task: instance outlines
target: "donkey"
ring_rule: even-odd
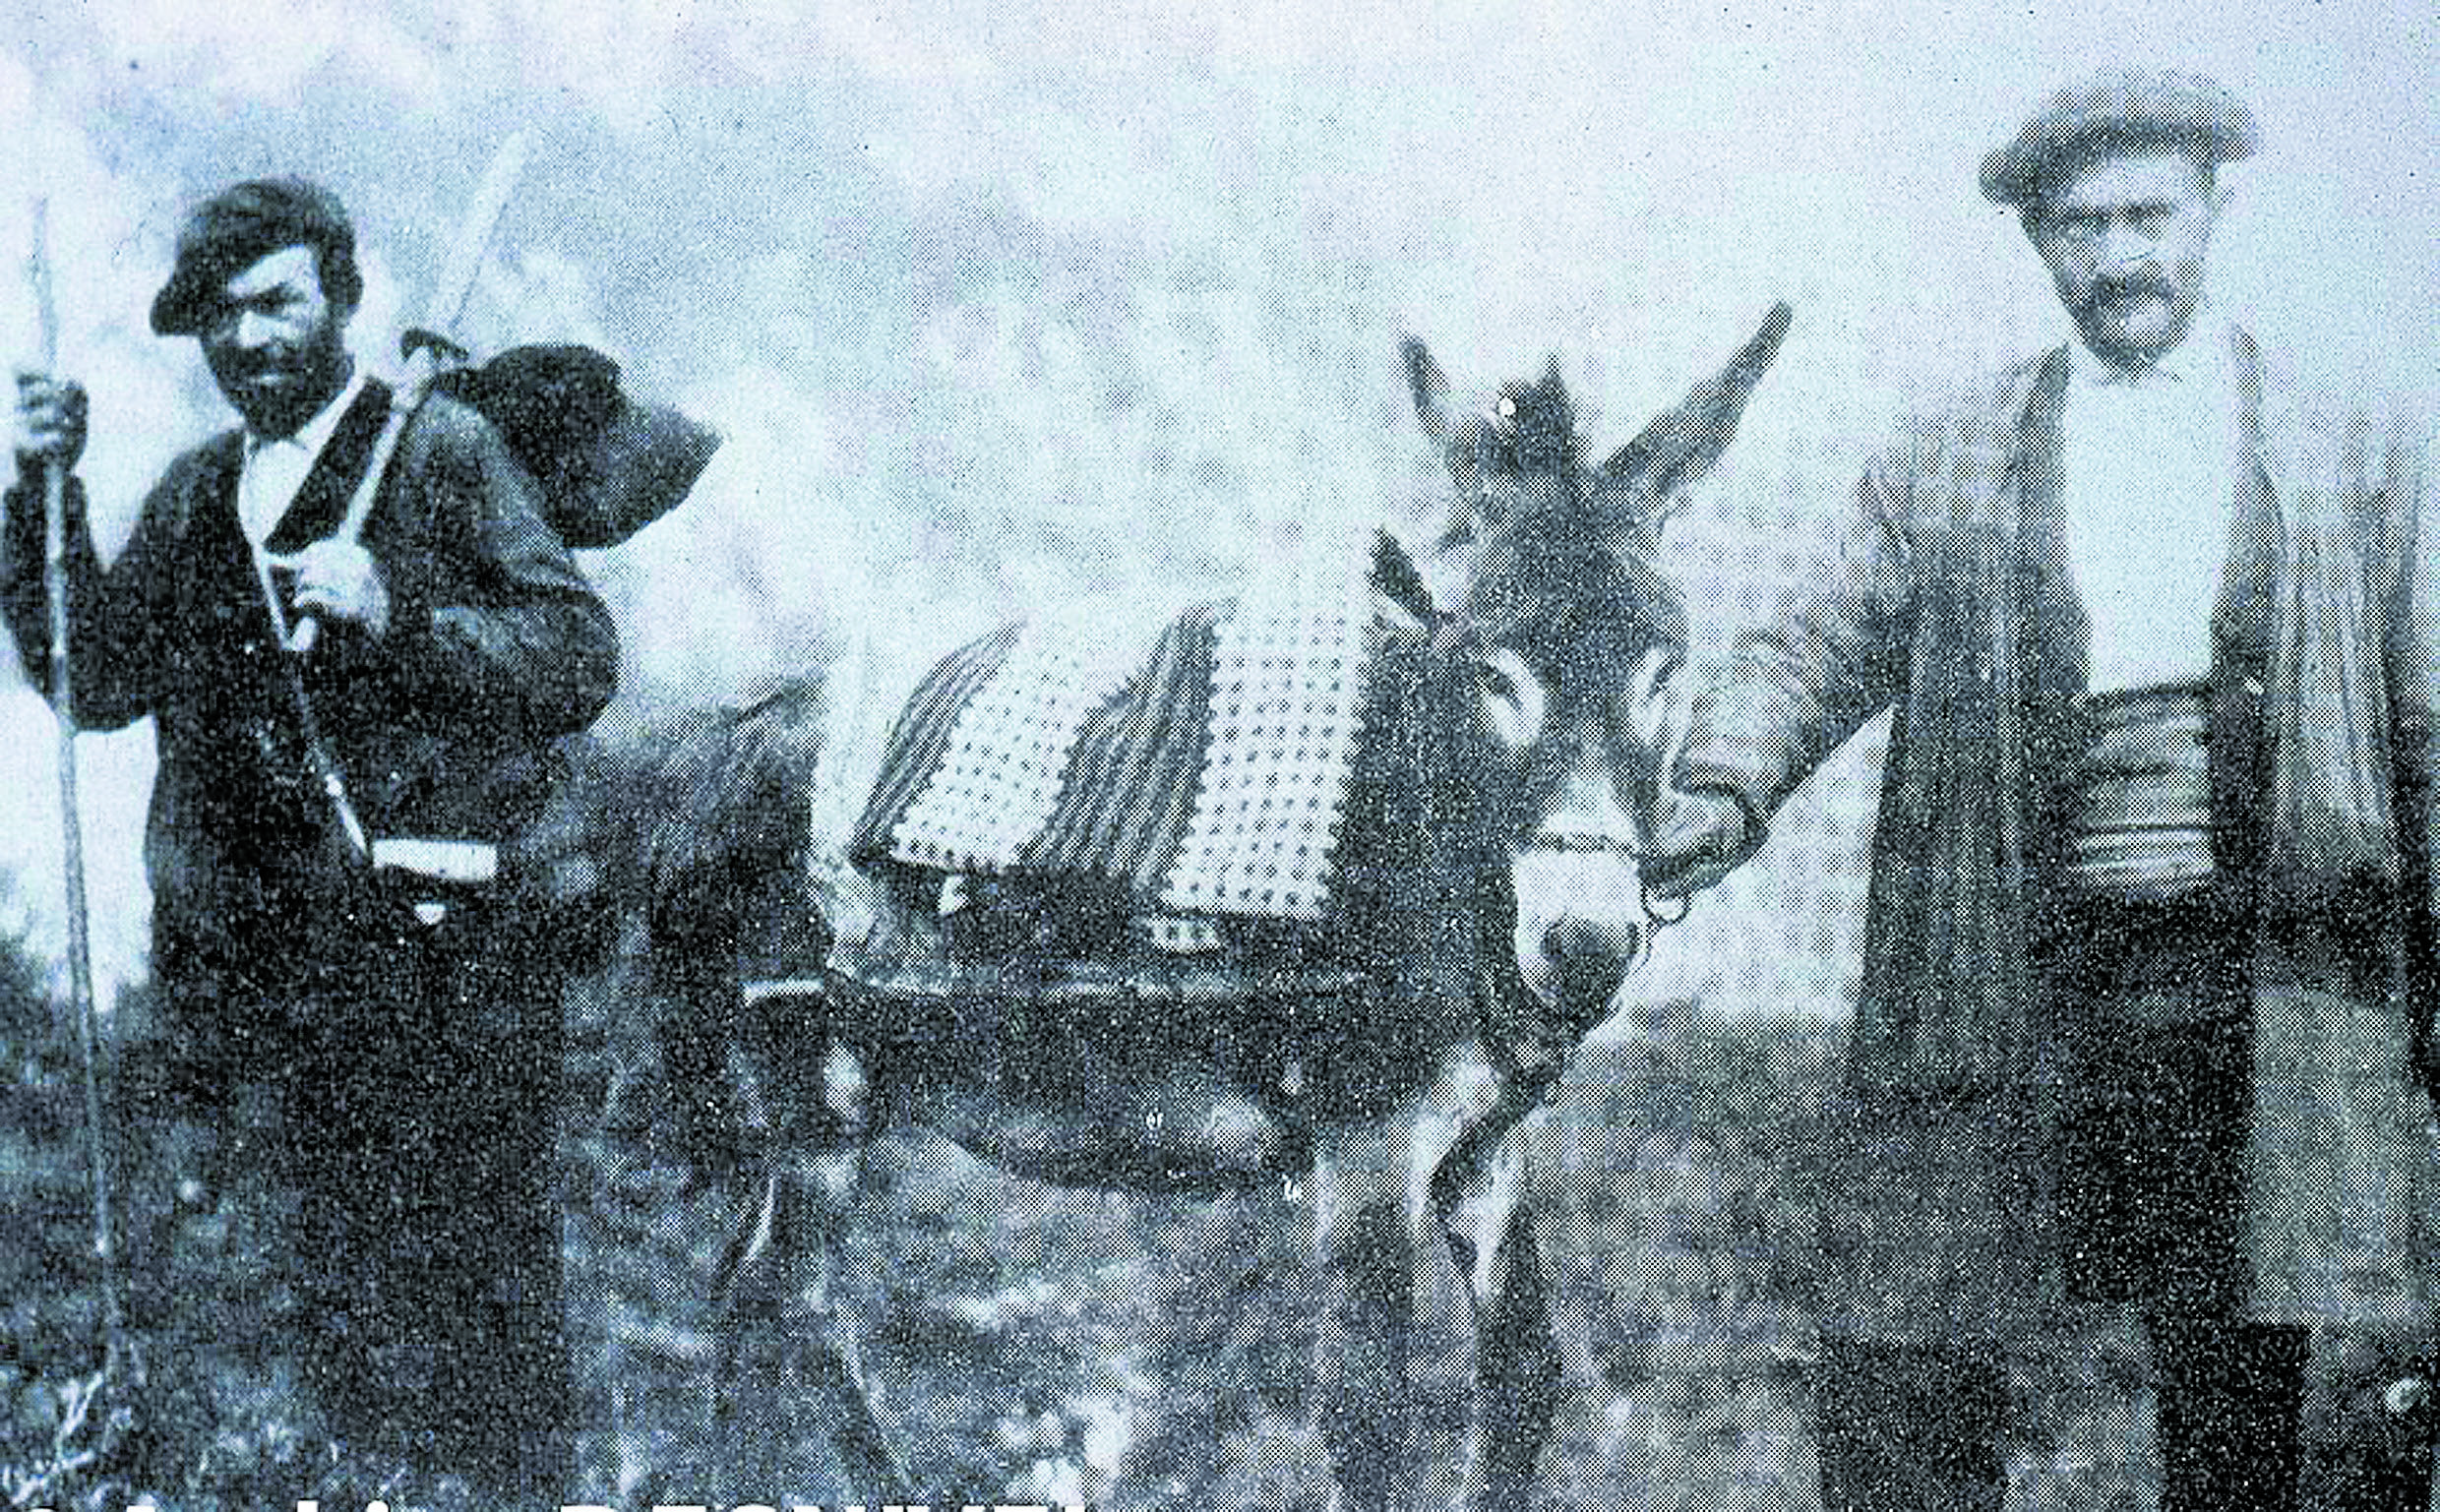
[[[977,864],[946,841],[909,842],[908,771],[850,786],[820,768],[821,693],[811,678],[696,729],[662,755],[646,847],[653,965],[663,989],[694,1004],[667,1024],[665,1055],[726,1092],[768,1165],[761,1201],[731,1243],[721,1282],[738,1303],[820,1281],[822,1239],[840,1214],[808,1150],[835,1166],[893,1117],[917,1120],[1016,1173],[1067,1183],[1212,1194],[1301,1178],[1314,1204],[1320,1422],[1344,1509],[1404,1509],[1434,1493],[1410,1447],[1417,1257],[1444,1253],[1463,1279],[1476,1376],[1459,1505],[1526,1505],[1561,1376],[1524,1180],[1523,1129],[1576,1042],[1602,1015],[1659,921],[1643,906],[1632,855],[1670,735],[1666,682],[1686,640],[1678,598],[1654,562],[1667,507],[1721,454],[1789,323],[1782,304],[1727,367],[1602,462],[1591,463],[1557,366],[1467,412],[1421,341],[1401,348],[1417,414],[1455,487],[1438,535],[1412,554],[1383,537],[1360,579],[1372,661],[1398,669],[1365,715],[1384,781],[1350,785],[1341,829],[1371,836],[1337,857],[1341,911],[1320,924],[1184,909],[1149,945],[1141,893]],[[904,1483],[847,1354],[824,1350],[840,1466],[867,1499]],[[945,713],[1012,643],[1006,635],[945,661],[902,716],[894,750],[940,754]],[[811,833],[802,818],[821,791],[866,799],[855,839]],[[795,1074],[818,1087],[820,1114],[792,1125],[773,1088]],[[947,827],[1000,823],[1008,801],[990,797]],[[1103,753],[1102,769],[1151,770],[1150,758]],[[1110,813],[1160,807],[1130,792]]]

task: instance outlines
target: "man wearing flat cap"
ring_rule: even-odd
[[[324,1491],[449,1505],[448,1477],[483,1508],[557,1506],[570,1472],[569,1373],[560,1316],[560,1235],[553,1168],[560,1011],[510,878],[485,874],[544,799],[555,738],[586,727],[613,693],[617,654],[612,623],[544,517],[536,485],[473,409],[434,394],[406,418],[359,528],[343,528],[395,399],[351,361],[343,333],[361,293],[351,222],[336,197],[299,179],[239,183],[192,212],[150,318],[161,335],[192,335],[240,424],[173,460],[113,562],[99,561],[71,479],[68,646],[75,721],[101,731],[152,716],[159,761],[145,843],[154,903],[152,970],[186,1087],[217,1124],[219,1170],[268,1182],[287,1216],[278,1237],[299,1315],[280,1338],[327,1427],[364,1477],[407,1481]],[[84,392],[45,374],[19,378],[17,485],[0,537],[0,587],[29,676],[49,686],[41,475],[76,464],[86,438]],[[425,842],[404,867],[374,868],[320,777],[316,748],[331,757],[365,834]],[[309,616],[321,626],[308,651],[293,631]]]
[[[2113,78],[2060,94],[1983,163],[1985,195],[2016,212],[2073,322],[2073,339],[1912,416],[1865,475],[1816,572],[1700,677],[1645,881],[1655,894],[1689,895],[1751,856],[1790,790],[1876,713],[1893,711],[1867,899],[1866,962],[1847,1079],[1833,1103],[1820,1212],[1824,1285],[1820,1469],[1829,1509],[2001,1507],[2008,1354],[2104,1304],[2131,1305],[2149,1326],[2165,1508],[2425,1508],[2430,1450],[2387,1411],[2430,1339],[2440,1190],[2432,1126],[2431,869],[2440,608],[2430,529],[2432,447],[2420,418],[2309,398],[2205,299],[2205,260],[2225,197],[2218,172],[2255,148],[2250,112],[2207,79]]]

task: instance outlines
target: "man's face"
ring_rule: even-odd
[[[351,369],[342,334],[351,310],[332,303],[323,290],[316,248],[302,244],[269,254],[228,278],[198,334],[208,363],[223,394],[253,430],[269,436],[285,436],[319,411],[344,385]]]
[[[2171,148],[2100,151],[2066,170],[2027,220],[2027,229],[2088,345],[2104,360],[2123,366],[2148,365],[2181,341],[2202,297],[2207,252],[2222,198],[2190,155]]]

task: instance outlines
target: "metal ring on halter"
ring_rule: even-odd
[[[1659,900],[1638,877],[1639,904],[1648,921],[1657,929],[1670,927],[1683,921],[1689,915],[1692,905],[1692,898],[1683,896],[1667,900]],[[1665,902],[1667,906],[1655,906]]]
[[[1528,843],[1529,850],[1574,854],[1614,854],[1640,860],[1640,850],[1632,843],[1606,833],[1567,830],[1536,833]],[[1679,923],[1690,914],[1692,903],[1690,896],[1659,901],[1642,880],[1638,873],[1639,906],[1647,922],[1659,930]]]

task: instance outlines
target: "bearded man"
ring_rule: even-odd
[[[569,1361],[562,1335],[560,1224],[553,1176],[561,1041],[559,1006],[531,923],[484,866],[543,803],[556,737],[584,728],[612,695],[618,654],[611,620],[545,520],[536,488],[487,422],[449,397],[428,396],[406,421],[359,533],[340,529],[396,397],[354,367],[343,334],[361,294],[352,224],[335,196],[295,178],[236,184],[193,211],[150,318],[159,335],[192,335],[240,423],[171,462],[114,562],[99,561],[72,479],[68,586],[73,716],[87,730],[154,719],[158,763],[146,843],[154,907],[152,968],[177,1054],[219,1127],[219,1171],[257,1175],[281,1194],[280,1262],[301,1308],[280,1340],[347,1459],[405,1473],[419,1501],[454,1478],[483,1507],[558,1505],[571,1472]],[[0,587],[28,673],[46,687],[50,662],[39,480],[48,467],[74,468],[87,438],[84,391],[44,374],[19,378],[17,485],[0,541]],[[380,873],[368,865],[320,779],[317,745],[333,758],[370,835],[437,840],[444,876]],[[308,652],[295,629],[309,616],[322,626]]]
[[[1686,896],[1751,856],[1790,790],[1870,717],[1895,710],[1869,882],[1865,971],[1845,1089],[1835,1098],[1819,1224],[1824,1272],[1821,1465],[1826,1506],[1885,1512],[2001,1506],[2006,1352],[2103,1302],[2139,1308],[2154,1344],[2164,1508],[2424,1508],[2429,1448],[2384,1435],[2379,1389],[2430,1335],[2439,1183],[2431,1119],[2430,874],[2440,625],[2427,428],[2386,408],[2315,402],[2206,301],[2206,259],[2227,196],[2218,171],[2256,146],[2248,109],[2207,79],[2114,77],[2063,92],[1983,162],[1984,194],[2016,212],[2074,324],[2074,339],[1914,416],[1866,474],[1816,573],[1700,681],[1646,880],[1655,894]]]

